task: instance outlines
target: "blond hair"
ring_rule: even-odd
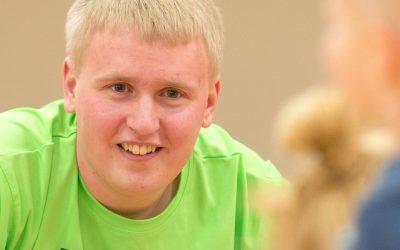
[[[93,35],[97,30],[105,28],[120,27],[127,28],[139,33],[142,39],[149,42],[155,39],[161,39],[173,44],[181,42],[188,42],[198,37],[202,38],[208,50],[208,54],[210,63],[210,74],[216,75],[219,71],[223,52],[223,29],[222,18],[219,10],[212,0],[76,0],[70,9],[68,13],[66,24],[66,51],[67,55],[74,63],[78,71],[82,62],[82,54]]]
[[[302,167],[293,178],[291,186],[284,189],[267,193],[262,197],[264,207],[273,218],[273,224],[270,236],[270,249],[277,250],[315,250],[336,249],[340,243],[340,237],[356,211],[361,198],[367,190],[366,188],[374,176],[381,162],[390,151],[392,145],[389,137],[383,132],[364,131],[356,115],[333,89],[313,88],[290,102],[281,113],[280,119],[278,123],[280,141],[284,148],[293,155],[297,156],[297,167]]]

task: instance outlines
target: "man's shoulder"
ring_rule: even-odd
[[[267,179],[272,182],[283,180],[279,172],[271,162],[262,158],[258,153],[236,140],[225,130],[219,126],[214,124],[208,128],[201,130],[195,148],[195,154],[208,164],[212,165],[216,162],[224,162],[226,168],[233,169],[239,173],[245,174],[249,178],[258,178]]]
[[[227,157],[238,154],[245,154],[249,153],[252,154],[256,154],[255,152],[235,139],[225,130],[221,127],[217,125],[213,124],[208,128],[202,128],[199,134],[195,149],[196,150],[200,151],[203,157]]]
[[[63,101],[59,100],[51,103],[39,109],[29,108],[20,108],[9,110],[0,114],[0,138],[2,138],[0,144],[0,156],[5,155],[14,154],[25,151],[34,151],[47,144],[52,143],[53,137],[65,137],[69,136],[75,132],[75,120],[74,116],[66,113],[63,108]]]

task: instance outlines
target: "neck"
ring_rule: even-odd
[[[162,213],[168,206],[174,197],[177,191],[179,182],[179,176],[174,181],[167,186],[161,194],[156,196],[155,199],[149,200],[141,200],[138,202],[133,202],[129,199],[128,203],[124,203],[117,206],[108,206],[104,204],[108,209],[118,214],[127,218],[139,220],[148,219],[156,216]],[[134,206],[128,207],[125,205],[130,203]]]
[[[176,177],[172,182],[158,192],[151,191],[149,192],[138,192],[125,194],[117,190],[107,189],[103,189],[101,184],[100,186],[85,179],[85,175],[81,176],[89,192],[105,207],[115,213],[127,218],[139,220],[148,219],[157,216],[165,210],[174,197],[177,192],[179,184],[180,176]]]

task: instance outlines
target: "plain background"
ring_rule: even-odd
[[[232,136],[255,150],[266,159],[271,159],[281,170],[285,171],[285,160],[276,148],[273,129],[276,116],[287,98],[309,86],[321,82],[322,76],[319,55],[319,38],[321,31],[321,22],[319,1],[255,0],[240,1],[230,0],[216,0],[223,13],[226,33],[225,54],[222,72],[222,90],[216,115],[215,122],[229,131]],[[0,0],[0,73],[1,85],[0,100],[0,112],[14,107],[27,106],[39,107],[55,99],[62,98],[62,66],[64,55],[64,23],[67,10],[73,1],[69,0],[18,1],[10,0]]]

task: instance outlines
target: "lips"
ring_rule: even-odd
[[[125,150],[127,152],[129,152],[134,155],[141,155],[141,156],[153,153],[159,149],[159,147],[152,145],[141,145],[135,144],[123,143],[118,145]]]

